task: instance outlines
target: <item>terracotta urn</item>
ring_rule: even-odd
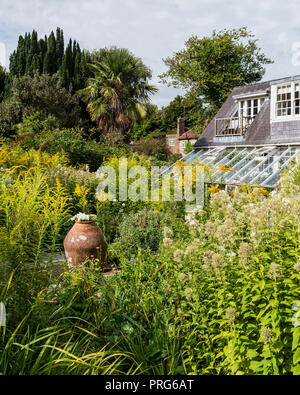
[[[107,245],[105,241],[101,230],[96,224],[94,220],[90,220],[88,221],[75,221],[75,223],[64,239],[64,247],[66,259],[69,264],[76,265],[81,263],[90,257],[95,258],[99,258],[103,264],[105,260],[107,249]]]

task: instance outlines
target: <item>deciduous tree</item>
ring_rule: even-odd
[[[257,82],[261,80],[265,72],[263,65],[273,62],[263,54],[257,44],[257,39],[244,27],[239,29],[225,30],[218,32],[214,31],[211,37],[204,37],[200,39],[196,36],[193,36],[186,41],[184,49],[165,59],[164,62],[169,69],[159,77],[162,81],[172,86],[182,88],[187,90],[190,96],[197,98],[202,98],[204,102],[212,107],[214,111],[220,108],[226,98],[234,87]]]

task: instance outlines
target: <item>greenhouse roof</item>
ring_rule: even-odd
[[[245,184],[262,186],[267,187],[275,187],[279,179],[279,175],[282,170],[295,161],[300,150],[300,146],[284,146],[226,147],[205,148],[194,150],[184,157],[182,161],[193,166],[204,164],[209,174],[206,177],[205,181],[211,183],[215,183],[231,185],[240,185]]]

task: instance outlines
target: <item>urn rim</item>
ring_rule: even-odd
[[[95,224],[95,220],[93,219],[89,220],[87,220],[81,221],[75,220],[75,224]]]

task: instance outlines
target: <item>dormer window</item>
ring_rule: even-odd
[[[244,100],[240,100],[239,103],[239,112],[240,116],[246,117],[253,118],[258,114],[264,102],[265,98],[252,98],[250,99]]]
[[[296,83],[295,86],[295,96],[294,107],[295,115],[300,115],[300,83]]]
[[[240,95],[233,96],[234,100],[235,98],[236,105],[232,112],[230,117],[226,118],[216,118],[215,123],[215,137],[234,136],[244,136],[250,126],[261,109],[267,97],[267,92],[262,91]]]
[[[290,85],[285,85],[277,87],[277,96],[276,109],[276,113],[277,117],[282,116],[290,116],[292,113],[292,86]]]
[[[275,104],[272,105],[275,106],[274,113],[275,117],[273,119],[281,120],[290,119],[300,116],[300,82],[290,82],[285,84],[279,85],[273,87],[273,97]]]

